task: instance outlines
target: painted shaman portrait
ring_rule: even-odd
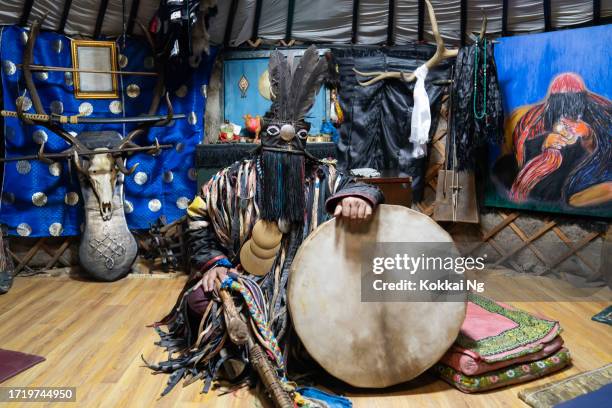
[[[504,96],[505,121],[503,146],[492,147],[490,180],[485,199],[485,205],[493,206],[608,217],[612,217],[612,77],[607,46],[612,40],[612,27],[604,26],[554,33],[565,38],[552,40],[551,33],[502,39],[495,51],[500,82]]]

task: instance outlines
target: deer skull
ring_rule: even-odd
[[[138,163],[133,166],[129,170],[125,168],[122,157],[115,157],[105,148],[98,148],[93,150],[100,153],[91,155],[87,163],[83,163],[77,152],[74,152],[74,163],[79,172],[87,178],[98,201],[101,215],[103,220],[107,221],[111,219],[113,210],[112,205],[117,179],[118,170],[127,175],[132,174],[138,165]]]

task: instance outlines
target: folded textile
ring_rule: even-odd
[[[612,384],[612,362],[598,369],[581,373],[562,380],[536,387],[529,388],[521,390],[518,394],[519,398],[532,407],[537,408],[551,408],[556,406],[561,403],[597,390],[609,384]]]
[[[549,320],[475,294],[469,294],[467,308],[466,317],[457,339],[449,352],[465,354],[478,362],[492,363],[514,359],[541,351],[561,333],[561,327],[557,321]]]
[[[583,395],[555,406],[555,408],[609,408],[612,404],[612,384],[609,384],[595,391]]]
[[[442,379],[463,392],[468,393],[479,392],[498,388],[517,383],[529,381],[559,370],[566,366],[570,363],[571,359],[570,352],[565,348],[563,348],[552,355],[541,360],[528,363],[515,365],[481,375],[473,376],[467,376],[446,365],[439,363],[434,366],[433,371],[439,375]]]
[[[612,325],[612,306],[608,306],[608,307],[592,317],[592,320],[610,325]]]
[[[444,355],[440,362],[447,365],[460,372],[466,375],[472,376],[485,373],[521,363],[540,360],[552,354],[560,349],[563,345],[563,340],[561,336],[556,336],[550,343],[544,343],[542,349],[533,353],[520,356],[512,359],[489,363],[480,359],[477,359],[470,355],[451,350]]]

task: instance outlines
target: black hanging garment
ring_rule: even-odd
[[[485,164],[487,145],[501,143],[503,136],[503,112],[501,94],[498,81],[494,56],[493,44],[488,41],[481,41],[461,48],[456,58],[455,73],[455,81],[452,96],[452,130],[456,146],[457,162],[455,166],[457,170],[476,170],[477,164]],[[483,55],[486,47],[486,60],[483,60]],[[485,86],[486,88],[486,107],[485,104]],[[485,82],[485,66],[486,68],[486,85]],[[449,163],[451,169],[453,164]]]
[[[411,72],[427,61],[435,52],[435,46],[421,44],[417,45],[383,48],[375,47],[340,47],[331,49],[338,65],[340,76],[339,101],[345,117],[340,129],[340,139],[338,145],[338,167],[345,171],[355,168],[368,167],[379,169],[399,170],[400,175],[412,176],[413,199],[417,202],[422,201],[424,184],[424,173],[428,157],[414,158],[415,145],[410,140],[414,82],[406,83],[398,79],[389,79],[366,86],[359,85],[358,80],[365,81],[369,79],[360,77],[354,72],[353,68],[363,72],[374,71],[404,71]],[[446,60],[429,71],[425,83],[432,113],[430,136],[436,132],[437,118],[444,87],[433,85],[432,81],[448,79],[452,62]]]
[[[192,34],[198,18],[207,18],[200,15],[200,0],[161,0],[159,8],[150,25],[150,30],[155,36],[156,53],[163,56],[162,60],[168,61],[164,65],[165,77],[165,84],[169,91],[174,91],[184,84],[185,78],[189,78],[192,68],[190,60],[194,52],[192,45]]]

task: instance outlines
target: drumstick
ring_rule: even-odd
[[[279,408],[294,408],[294,404],[292,399],[289,394],[285,391],[268,357],[264,352],[259,344],[254,340],[247,324],[236,309],[232,296],[227,289],[221,288],[221,282],[216,278],[215,285],[223,304],[226,325],[230,339],[237,345],[242,345],[247,344],[251,363],[256,370],[266,389],[270,395],[275,406]]]

